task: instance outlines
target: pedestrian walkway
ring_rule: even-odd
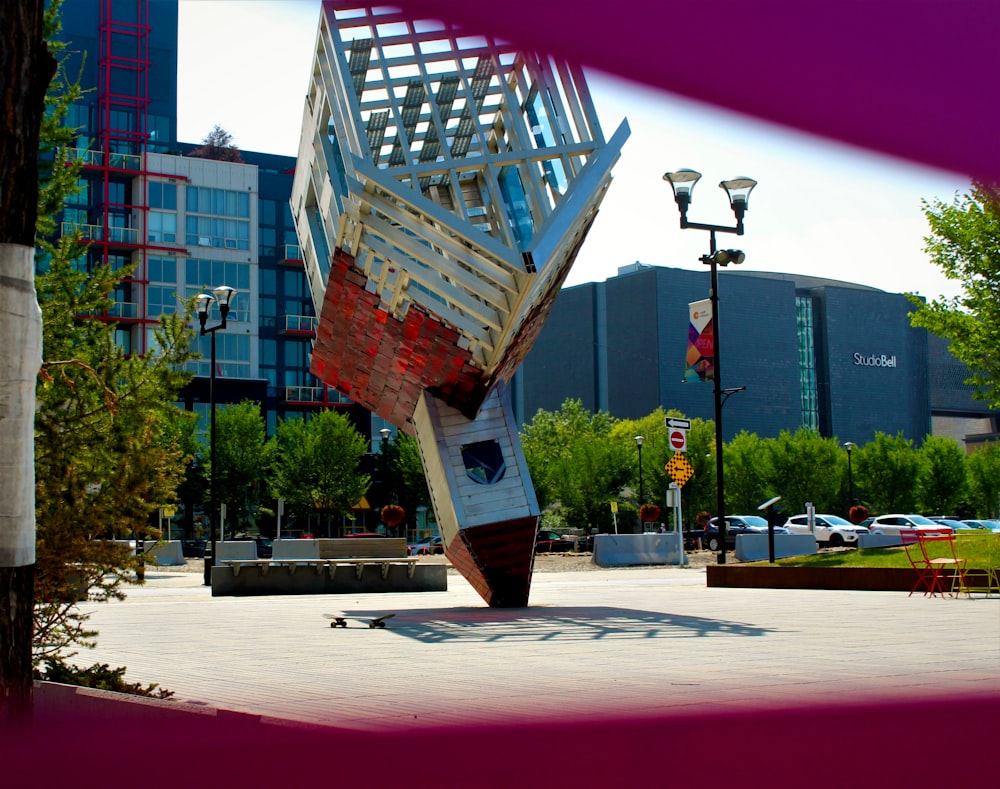
[[[365,731],[385,731],[513,719],[524,722],[605,714],[668,715],[910,698],[949,698],[1000,693],[1000,599],[928,598],[888,592],[706,588],[704,569],[640,568],[535,575],[528,609],[489,609],[461,576],[450,575],[447,593],[212,598],[199,575],[158,570],[148,573],[146,586],[130,588],[126,601],[89,606],[99,645],[76,660],[128,667],[127,679],[169,688],[177,702]],[[370,629],[359,619],[394,612],[386,629]],[[350,617],[347,629],[331,628],[326,613]]]
[[[77,661],[128,667],[127,679],[172,689],[175,701],[158,701],[45,684],[36,691],[35,726],[18,737],[0,737],[0,760],[14,784],[104,789],[120,775],[149,789],[202,786],[243,788],[321,784],[444,789],[663,786],[869,787],[923,785],[929,775],[953,774],[957,752],[964,775],[985,776],[995,772],[996,709],[1000,708],[1000,600],[908,597],[906,593],[707,588],[703,569],[647,568],[536,574],[528,609],[490,610],[460,576],[449,576],[450,591],[435,593],[213,598],[198,574],[156,570],[123,601],[90,607],[99,645]],[[370,629],[356,619],[394,612],[386,629]],[[351,616],[348,628],[331,628],[326,614]]]

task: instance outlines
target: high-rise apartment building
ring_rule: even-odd
[[[188,156],[198,145],[177,141],[178,0],[66,0],[62,8],[62,38],[67,44],[67,74],[80,77],[84,95],[69,113],[68,124],[78,129],[76,152],[83,163],[79,193],[68,201],[59,222],[62,233],[79,229],[90,242],[85,264],[133,265],[132,273],[114,290],[114,306],[102,319],[115,323],[117,340],[129,353],[147,353],[161,313],[176,311],[188,297],[224,284],[236,289],[226,330],[217,333],[216,401],[220,406],[248,399],[260,402],[271,435],[279,419],[308,415],[328,406],[344,409],[362,434],[375,437],[385,424],[309,373],[316,319],[288,203],[296,164],[293,157],[241,151],[242,163]],[[183,393],[184,407],[207,415],[209,407],[209,336],[194,339],[194,348],[203,355],[192,367],[196,377]]]

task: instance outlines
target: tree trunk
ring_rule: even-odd
[[[31,659],[34,569],[34,471],[33,430],[36,378],[41,362],[41,317],[34,291],[34,244],[38,194],[38,145],[45,93],[57,66],[44,41],[44,2],[40,0],[3,0],[0,4],[0,725],[22,725],[30,721],[32,705]]]

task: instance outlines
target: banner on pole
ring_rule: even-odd
[[[706,299],[689,303],[689,334],[684,381],[713,381],[715,368],[714,339],[711,299]]]

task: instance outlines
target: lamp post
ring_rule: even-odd
[[[201,336],[210,335],[210,388],[209,392],[210,406],[210,497],[209,509],[211,557],[206,553],[204,561],[204,585],[211,585],[211,575],[216,556],[216,487],[215,483],[216,471],[216,403],[215,392],[216,370],[216,332],[226,328],[231,298],[236,291],[231,287],[223,285],[212,289],[212,295],[204,293],[197,296],[195,300],[199,319]],[[214,300],[218,302],[221,318],[220,324],[210,328],[206,327],[210,307]]]
[[[716,233],[744,234],[743,216],[748,208],[749,194],[758,183],[753,179],[740,177],[721,182],[719,186],[727,192],[736,220],[735,227],[689,222],[687,218],[687,210],[692,200],[693,189],[701,177],[699,172],[689,169],[682,169],[666,173],[662,177],[671,184],[680,215],[680,229],[694,229],[708,231],[710,235],[710,253],[698,259],[711,267],[711,290],[710,295],[714,349],[713,366],[717,491],[717,519],[720,541],[719,564],[726,564],[726,539],[727,525],[725,520],[724,493],[722,407],[731,390],[723,390],[721,380],[721,352],[719,326],[718,287],[717,267],[732,264],[741,264],[746,256],[741,250],[717,250]]]
[[[850,519],[850,510],[854,504],[853,481],[851,458],[851,453],[856,446],[853,442],[847,441],[843,445],[847,453],[848,461],[849,493],[849,499],[848,516]]]
[[[389,439],[391,434],[391,430],[387,428],[383,428],[379,431],[381,438],[381,443],[382,459],[381,463],[382,469],[382,487],[383,507],[392,502],[392,489],[388,450],[389,448]]]
[[[639,487],[639,503],[640,534],[644,533],[641,510],[644,500],[643,483],[642,460],[642,447],[645,436],[637,435],[634,438],[637,447],[638,455]]]

